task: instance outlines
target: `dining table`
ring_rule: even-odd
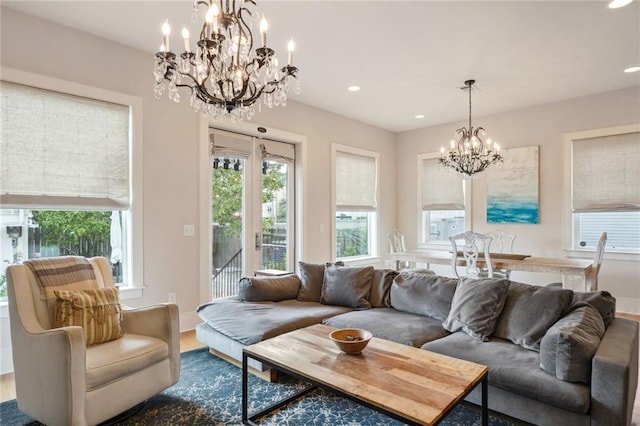
[[[561,274],[563,277],[574,276],[581,279],[586,291],[592,290],[586,288],[587,278],[593,269],[593,261],[586,259],[555,257],[541,257],[512,253],[488,253],[494,270],[502,270],[532,272],[553,273]],[[401,262],[406,262],[447,265],[452,265],[452,252],[445,250],[412,250],[387,254],[387,259],[393,261],[397,270],[399,270]],[[462,254],[457,254],[455,263],[459,266],[465,266],[466,262]],[[483,255],[478,258],[477,263],[479,267],[487,266]]]

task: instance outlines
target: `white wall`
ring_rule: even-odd
[[[517,235],[514,252],[539,256],[565,256],[563,249],[563,134],[571,132],[630,124],[640,122],[640,88],[636,87],[572,100],[489,116],[474,116],[473,125],[484,127],[491,138],[499,141],[503,148],[539,145],[539,202],[540,208],[539,225],[495,225],[486,223],[486,175],[472,180],[472,228],[479,233],[499,228]],[[418,230],[417,218],[416,157],[420,153],[438,152],[441,146],[447,147],[457,128],[467,126],[467,122],[457,122],[398,134],[397,166],[397,226],[406,234],[407,247],[415,247]],[[612,260],[605,255],[598,281],[599,288],[610,291],[617,299],[618,311],[640,313],[640,262]],[[549,274],[529,274],[514,271],[512,279],[539,284],[560,281],[560,276]]]
[[[2,8],[1,21],[1,66],[111,90],[143,98],[144,121],[143,136],[144,286],[143,298],[127,300],[129,306],[139,306],[167,301],[168,293],[175,292],[180,309],[182,329],[192,328],[198,321],[194,311],[200,301],[199,282],[200,236],[206,238],[208,230],[197,230],[195,237],[183,237],[183,224],[199,224],[199,143],[209,143],[199,140],[199,117],[186,102],[175,104],[165,97],[159,100],[153,96],[153,55]],[[305,261],[330,261],[330,163],[332,142],[369,149],[381,153],[381,223],[378,230],[380,235],[386,235],[395,224],[395,135],[387,131],[295,102],[290,101],[285,108],[265,109],[251,121],[256,124],[306,135],[308,163],[304,175],[307,192],[304,196],[304,212],[303,223],[305,239],[302,256]],[[9,336],[5,309],[0,308],[0,375],[12,369],[7,347]],[[386,240],[380,239],[378,250],[386,253]],[[300,75],[304,86],[304,72]]]

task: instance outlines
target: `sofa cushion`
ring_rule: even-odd
[[[592,359],[605,332],[605,325],[598,310],[586,302],[579,302],[570,313],[555,323],[542,338],[540,354],[540,366],[542,370],[563,381],[589,383],[590,381]]]
[[[296,298],[300,287],[300,278],[294,274],[270,277],[243,277],[239,283],[239,290],[238,295],[240,300],[252,302],[265,301],[277,301]]]
[[[608,291],[597,291],[593,292],[574,292],[572,303],[566,310],[565,314],[573,309],[573,305],[579,302],[586,302],[588,303],[598,310],[603,320],[606,328],[608,327],[615,318],[616,306],[616,300]]]
[[[238,297],[229,297],[215,300],[197,307],[197,314],[212,328],[223,335],[247,345],[307,326],[320,323],[324,319],[332,316],[351,311],[351,309],[346,307],[325,305],[315,302],[301,302],[295,299],[285,300],[277,302],[241,302]]]
[[[319,302],[321,295],[323,285],[325,268],[327,264],[316,264],[299,261],[299,276],[301,280],[301,285],[297,297],[298,301],[304,301]],[[344,262],[336,262],[334,265],[343,266]]]
[[[376,337],[415,347],[419,347],[425,343],[449,335],[447,331],[442,328],[441,321],[428,317],[398,311],[392,308],[374,308],[368,310],[354,311],[342,314],[323,320],[323,324],[338,328],[361,328],[369,331]]]
[[[450,332],[455,332],[461,330],[470,335],[484,341],[493,333],[496,321],[503,309],[509,282],[505,279],[486,278],[482,279],[461,278],[458,283],[452,300],[451,309],[447,317],[443,323],[443,327]]]
[[[562,313],[569,304],[573,295],[573,291],[568,289],[535,286],[511,281],[508,289],[504,308],[497,322],[493,335],[513,342],[527,349],[539,351],[540,347],[540,341],[548,329],[560,318]]]
[[[320,303],[329,305],[344,306],[356,309],[367,309],[372,306],[368,300],[371,288],[374,268],[372,266],[362,267],[341,267],[334,265],[329,265],[325,268],[324,277],[324,282],[320,299]]]
[[[456,279],[430,274],[402,271],[393,281],[390,293],[390,302],[392,307],[400,311],[429,316],[444,321],[448,316],[458,280]]]
[[[376,308],[387,307],[389,306],[390,290],[393,280],[398,274],[398,272],[392,269],[378,269],[374,269],[369,300],[372,307]]]
[[[424,349],[488,366],[488,377],[489,385],[495,387],[567,410],[579,413],[587,413],[590,407],[590,387],[584,384],[566,382],[557,379],[542,371],[539,367],[539,353],[525,349],[507,340],[494,337],[488,342],[484,342],[459,332],[423,345]]]
[[[53,327],[78,326],[82,327],[84,331],[85,343],[88,346],[120,338],[123,333],[121,326],[122,316],[119,298],[119,289],[115,287],[101,289],[73,290],[55,290],[56,302],[55,302]]]

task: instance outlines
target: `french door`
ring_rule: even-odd
[[[242,276],[252,276],[256,270],[270,269],[284,271],[294,271],[295,211],[294,189],[295,145],[243,135],[211,128],[212,149],[211,153],[212,175],[211,185],[212,201],[212,297],[223,297],[236,294],[238,281]]]

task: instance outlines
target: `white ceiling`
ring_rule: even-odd
[[[467,119],[467,93],[458,89],[472,77],[480,90],[473,93],[473,115],[480,116],[640,85],[640,73],[623,73],[623,69],[640,63],[640,7],[637,0],[622,9],[609,9],[604,1],[291,1],[258,0],[259,10],[269,21],[269,45],[275,49],[282,63],[286,58],[286,43],[292,35],[297,43],[293,64],[299,67],[302,92],[291,99],[397,132]],[[191,0],[173,1],[2,1],[2,5],[148,52],[150,67],[161,42],[161,25],[167,17],[172,26],[171,48],[182,51],[181,28],[186,23],[192,34],[199,34],[201,23],[191,23]],[[349,85],[358,85],[363,89],[355,93],[346,91]],[[426,118],[416,119],[416,114],[423,114]]]

